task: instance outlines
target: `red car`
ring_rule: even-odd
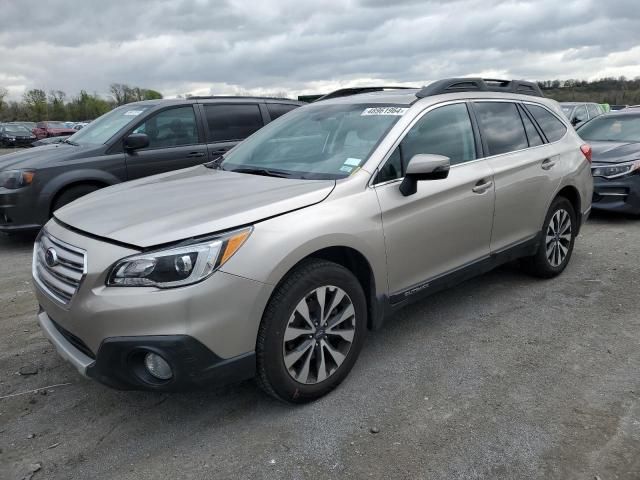
[[[43,122],[38,122],[33,130],[33,134],[36,136],[38,140],[49,137],[62,136],[67,136],[76,133],[76,130],[67,127],[64,122],[52,121],[47,121]]]

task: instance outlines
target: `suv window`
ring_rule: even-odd
[[[524,149],[528,147],[528,142],[524,127],[515,103],[505,102],[477,102],[473,105],[476,111],[482,134],[488,149],[488,155],[496,155]]]
[[[554,142],[560,140],[565,135],[567,128],[563,122],[562,122],[546,109],[535,105],[527,104],[526,108],[532,115],[540,127],[549,142]]]
[[[208,139],[210,142],[238,140],[242,140],[261,128],[264,124],[259,108],[258,104],[215,104],[213,105],[205,105],[205,111],[208,127],[209,135]]]
[[[270,117],[272,121],[276,119],[290,111],[298,107],[298,105],[271,103],[267,103],[267,107]]]
[[[598,106],[594,104],[588,104],[587,107],[590,119],[599,116],[601,113]]]
[[[199,143],[199,138],[196,119],[194,111],[191,106],[185,106],[161,111],[157,114],[150,117],[135,129],[133,133],[144,133],[148,135],[150,143],[148,149],[172,147]]]
[[[519,106],[519,110],[523,122],[530,147],[538,146],[544,144],[544,142],[542,138],[536,129],[533,123],[529,118],[525,111]]]
[[[580,105],[575,110],[573,118],[575,119],[576,123],[580,123],[585,121],[588,119],[586,107],[585,105]]]
[[[434,109],[421,118],[409,131],[381,169],[376,179],[378,183],[400,178],[404,173],[405,166],[412,157],[417,154],[437,154],[449,157],[452,165],[469,161],[476,158],[475,139],[466,104],[460,103],[445,106]]]

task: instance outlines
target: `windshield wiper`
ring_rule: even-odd
[[[230,171],[238,173],[244,173],[258,175],[274,177],[285,178],[290,178],[292,175],[288,173],[280,171],[263,168],[249,167],[243,167],[241,168],[237,168]]]
[[[223,155],[220,155],[214,159],[209,162],[203,164],[206,168],[215,169],[222,169],[221,165],[224,159]]]
[[[68,140],[70,139],[65,139],[61,142],[64,143],[69,144],[74,146],[78,146],[80,145],[76,142]]]

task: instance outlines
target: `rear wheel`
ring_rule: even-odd
[[[76,185],[78,186],[73,186],[65,190],[60,194],[57,197],[53,204],[52,210],[51,211],[52,213],[66,205],[70,203],[83,196],[93,192],[99,189],[99,187],[95,185]]]
[[[523,260],[523,266],[528,273],[543,278],[551,278],[560,274],[566,267],[570,260],[574,246],[575,236],[577,232],[576,214],[570,201],[563,197],[558,197],[553,202],[547,214],[542,232],[540,245],[536,254]]]
[[[341,383],[354,365],[363,343],[366,327],[366,302],[362,288],[354,275],[344,267],[328,261],[313,259],[305,262],[295,269],[276,290],[265,311],[259,331],[256,349],[257,359],[258,383],[264,391],[280,400],[295,403],[302,403],[314,400],[328,393]]]

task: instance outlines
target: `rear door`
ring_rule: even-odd
[[[495,191],[495,208],[493,228],[491,239],[491,252],[495,253],[532,239],[538,234],[549,200],[560,181],[553,168],[558,159],[554,154],[554,148],[545,144],[542,133],[525,110],[517,102],[493,100],[489,101],[474,101],[473,106],[482,135],[484,149],[488,156],[487,160],[494,173]]]
[[[257,102],[248,102],[244,103],[206,103],[201,105],[205,120],[207,140],[207,144],[209,159],[213,160],[226,152],[253,133],[261,128],[268,122],[266,107]]]
[[[127,172],[129,180],[201,164],[207,161],[207,149],[203,139],[203,134],[196,119],[195,111],[192,105],[183,105],[164,109],[150,116],[137,126],[132,133],[144,133],[149,136],[150,144],[147,148],[126,152],[126,158]]]
[[[494,204],[494,193],[491,168],[481,156],[466,102],[460,102],[437,107],[429,111],[416,121],[380,169],[374,181],[374,187],[380,203],[387,255],[389,291],[393,302],[400,301],[405,297],[426,287],[431,281],[489,256]],[[413,155],[423,153],[441,154],[451,158],[451,168],[447,179],[418,181],[416,194],[404,196],[398,190],[407,164]]]

